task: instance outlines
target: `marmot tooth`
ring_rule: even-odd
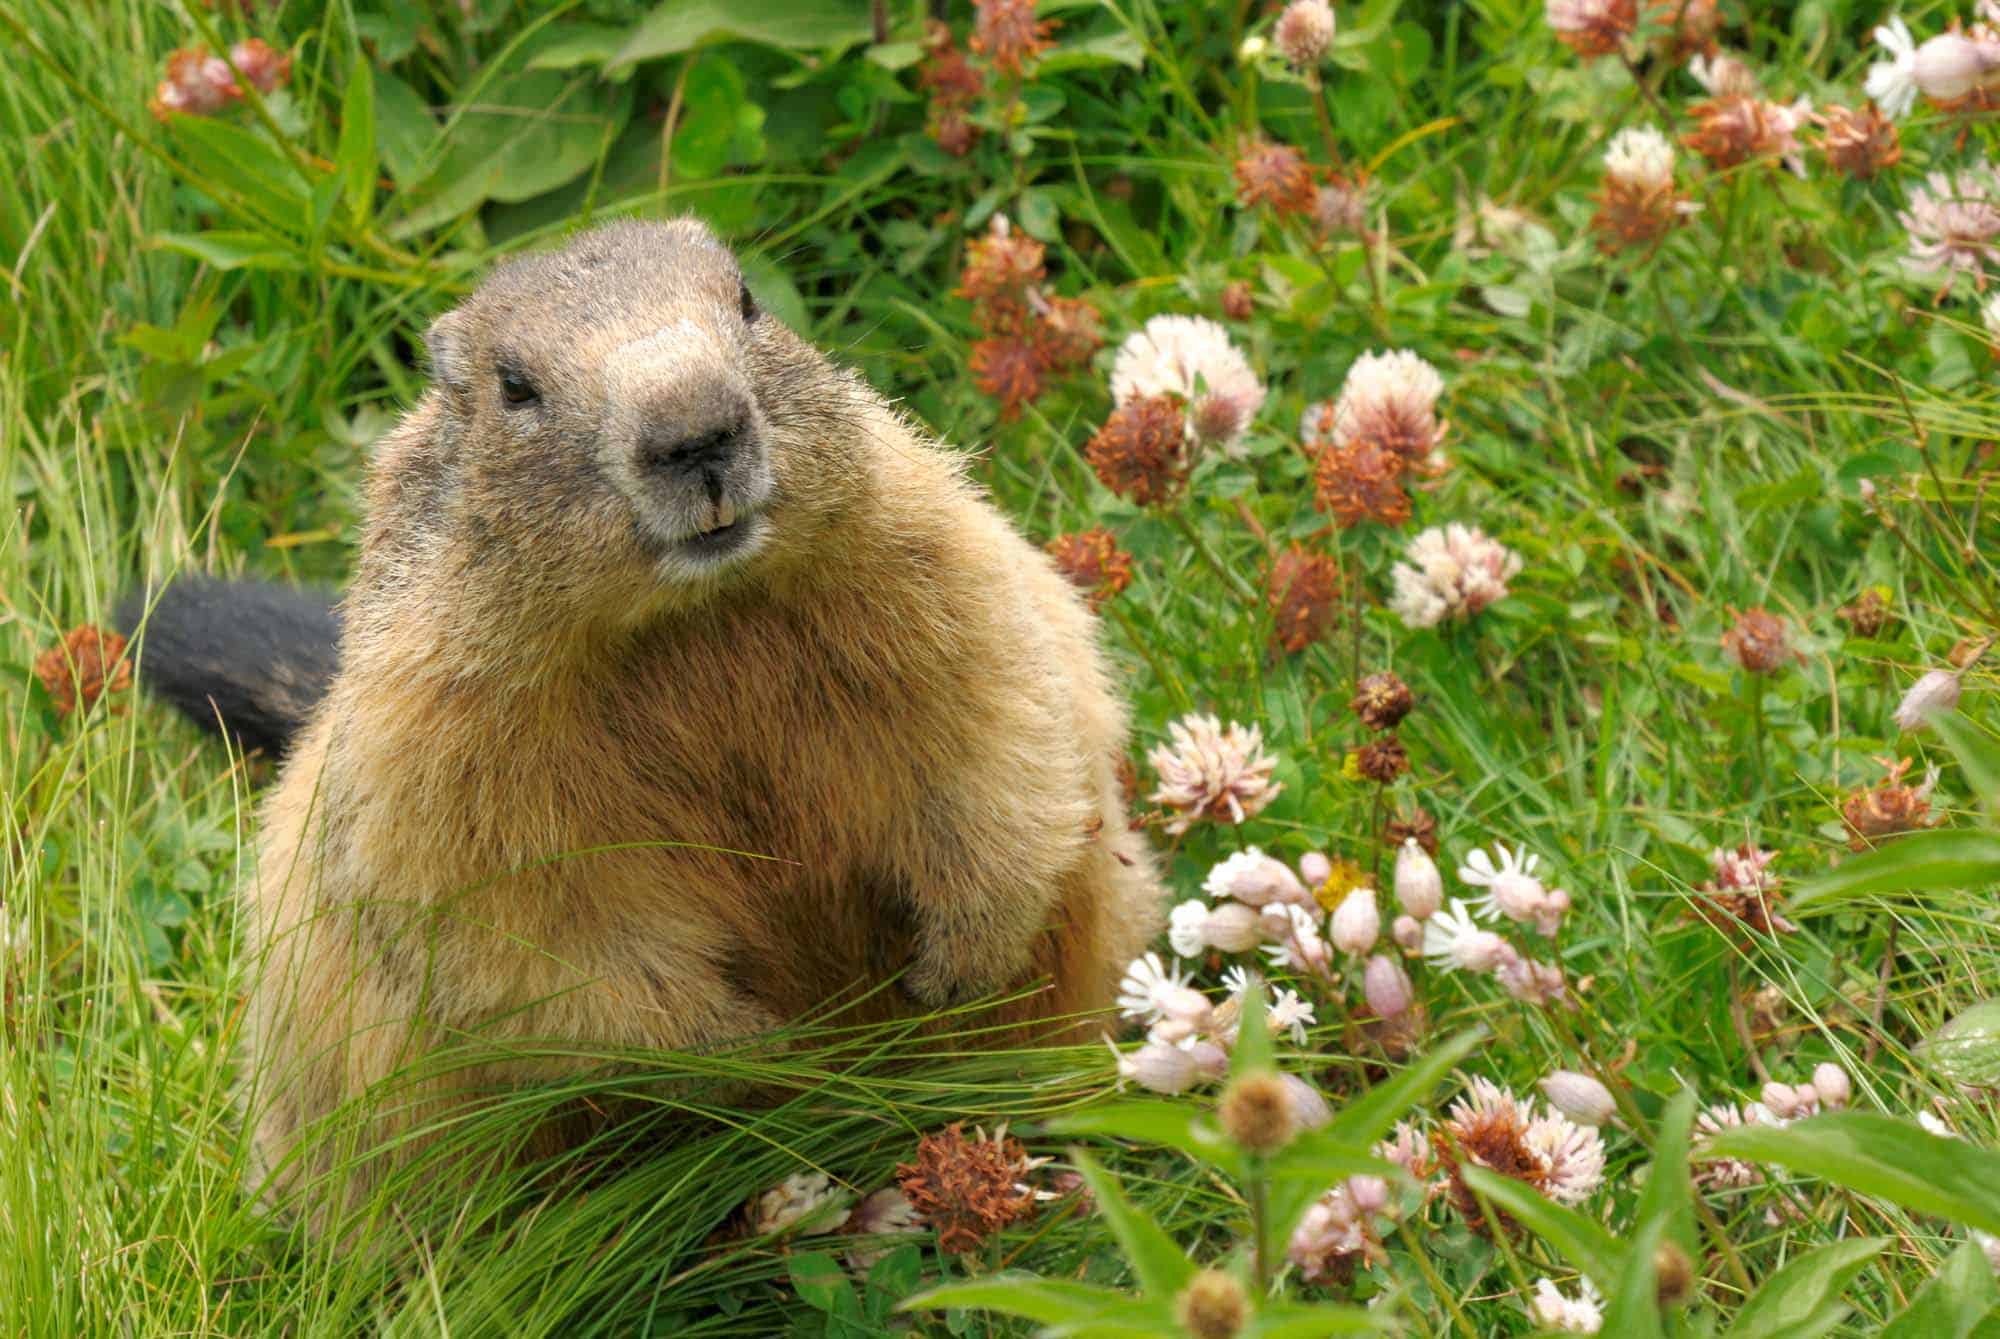
[[[719,529],[733,524],[736,518],[736,512],[732,501],[725,497],[716,504],[714,528]]]

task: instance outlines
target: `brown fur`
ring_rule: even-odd
[[[1128,829],[1114,769],[1126,728],[1082,600],[964,479],[958,462],[771,318],[742,319],[734,260],[696,224],[617,225],[505,269],[432,332],[440,381],[378,449],[358,574],[345,604],[340,672],[264,807],[260,869],[244,894],[262,967],[250,1001],[260,1151],[284,1190],[327,1166],[305,1129],[435,1050],[475,1037],[492,1052],[377,1111],[364,1139],[378,1143],[482,1090],[559,1075],[561,1061],[508,1059],[500,1048],[530,1038],[674,1050],[763,1030],[903,972],[903,989],[876,990],[863,1010],[918,1009],[1047,980],[1006,1014],[1017,1022],[1100,1009],[1156,924],[1161,899],[1145,847]],[[656,536],[702,498],[668,489],[657,498],[621,481],[620,421],[696,421],[718,385],[750,388],[773,483],[762,548],[720,571],[670,571]],[[500,401],[494,363],[530,367],[544,397],[530,418]]]

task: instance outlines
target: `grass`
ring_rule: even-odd
[[[405,21],[372,10],[288,4],[254,22],[297,60],[284,92],[201,125],[157,126],[143,108],[170,49],[252,31],[226,9],[28,3],[0,14],[13,55],[0,89],[1,479],[15,504],[0,531],[1,899],[24,940],[6,966],[0,1040],[0,1331],[11,1335],[319,1333],[835,1333],[790,1281],[804,1243],[716,1234],[742,1202],[804,1167],[868,1192],[943,1123],[1009,1120],[1044,1152],[1043,1120],[1102,1099],[1113,1077],[1101,1049],[914,1057],[907,1037],[821,1028],[713,1056],[652,1059],[687,1081],[640,1126],[434,1214],[382,1197],[345,1254],[247,1198],[234,1031],[244,976],[230,894],[252,856],[255,794],[270,776],[129,694],[83,717],[60,715],[27,666],[136,582],[198,567],[336,585],[346,569],[367,445],[422,387],[414,337],[496,254],[556,237],[589,214],[700,211],[741,244],[765,301],[977,459],[976,473],[1033,538],[1104,524],[1134,556],[1137,581],[1104,610],[1143,744],[1188,710],[1263,724],[1285,794],[1243,829],[1205,827],[1166,850],[1177,897],[1240,844],[1382,862],[1375,794],[1344,776],[1352,671],[1394,666],[1420,701],[1402,734],[1415,766],[1390,803],[1434,814],[1449,871],[1476,844],[1526,842],[1577,901],[1556,948],[1579,1002],[1572,1015],[1518,1006],[1482,979],[1418,971],[1432,1036],[1483,1020],[1496,1038],[1466,1069],[1523,1089],[1556,1066],[1614,1074],[1648,1121],[1683,1086],[1720,1103],[1833,1059],[1853,1075],[1857,1105],[1908,1115],[1938,1102],[1966,1137],[1992,1144],[1996,1115],[1924,1066],[1913,1044],[1992,989],[2000,947],[1986,884],[1801,916],[1799,934],[1738,945],[1687,914],[1711,848],[1753,839],[1796,881],[1842,853],[1841,798],[1881,777],[1874,758],[1937,753],[1889,723],[1901,690],[1962,640],[1995,632],[1992,354],[1973,302],[1907,273],[1896,215],[1924,169],[1976,161],[1992,131],[1923,112],[1904,126],[1904,163],[1871,184],[1846,180],[1813,155],[1803,179],[1757,164],[1713,173],[1683,154],[1679,181],[1703,210],[1653,252],[1601,257],[1587,229],[1604,139],[1701,97],[1685,72],[1651,61],[1645,94],[1615,61],[1582,63],[1550,41],[1537,4],[1347,8],[1327,102],[1342,158],[1372,171],[1379,246],[1324,244],[1233,202],[1230,153],[1254,129],[1328,158],[1306,90],[1235,60],[1244,6],[1049,7],[1069,38],[1115,40],[1128,63],[1072,63],[1023,87],[1023,154],[991,131],[966,161],[924,150],[911,77],[857,51],[825,63],[746,43],[649,56],[612,80],[587,61],[514,77],[549,38],[636,23],[640,6],[436,5]],[[971,380],[967,306],[948,297],[969,235],[996,205],[1045,232],[1054,287],[1098,302],[1112,343],[1156,312],[1213,312],[1224,280],[1250,281],[1260,304],[1233,332],[1272,389],[1245,461],[1204,462],[1174,513],[1132,507],[1099,486],[1079,450],[1110,408],[1101,372],[1069,378],[1009,423]],[[1327,539],[1292,425],[1365,348],[1412,347],[1445,371],[1452,465],[1401,533],[1368,525]],[[1714,1195],[1703,1308],[1729,1315],[1742,1283],[1838,1236],[1887,1233],[1896,1246],[1852,1282],[1844,1333],[1871,1333],[1935,1272],[1958,1238],[1942,1223],[1815,1182]],[[1426,1332],[1525,1333],[1519,1283],[1567,1268],[1536,1239],[1492,1245],[1434,1206],[1355,1284]],[[1409,532],[1476,521],[1525,560],[1512,594],[1469,626],[1409,632],[1381,602]],[[1764,13],[1726,33],[1774,94],[1857,101],[1873,10],[1835,2]],[[1337,551],[1366,606],[1304,655],[1272,655],[1260,535]],[[1198,1256],[1220,1258],[1242,1230],[1235,1192],[1173,1155],[1128,1145],[1114,1155],[1132,1194]],[[577,174],[523,199],[439,190],[437,161],[501,123],[557,128],[530,156],[577,155]],[[1007,1264],[1118,1283],[1121,1269],[1093,1219],[1048,1213],[969,1266],[921,1252],[926,1276]],[[1332,997],[1295,1068],[1333,1092],[1352,1092],[1383,1058]],[[1737,609],[1784,616],[1804,659],[1768,679],[1734,669],[1719,644]],[[532,1111],[616,1097],[629,1079],[513,1096],[450,1137],[469,1150],[510,1140]],[[1610,1179],[1590,1211],[1616,1230],[1637,1202],[1645,1140],[1609,1131]],[[394,86],[451,114],[434,144],[397,143]],[[1887,589],[1894,621],[1864,639],[1835,614],[1871,585]],[[372,151],[342,133],[364,65],[380,112]],[[203,230],[227,230],[280,260],[190,254]],[[1976,807],[1955,766],[1932,802],[1956,824]],[[1965,713],[1991,730],[1991,670],[1970,673]],[[665,162],[658,152],[674,87],[697,87]],[[358,160],[365,201],[323,184]],[[752,1108],[727,1096],[746,1080],[779,1094]],[[1812,1212],[1766,1224],[1781,1192]]]

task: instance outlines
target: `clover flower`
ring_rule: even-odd
[[[1234,168],[1239,200],[1246,208],[1267,204],[1280,216],[1312,216],[1316,209],[1315,170],[1295,147],[1257,137],[1244,140],[1239,146]]]
[[[842,1204],[846,1194],[823,1173],[799,1173],[791,1176],[753,1201],[749,1209],[751,1229],[756,1235],[772,1235],[796,1228],[802,1236],[837,1231],[851,1216]]]
[[[1054,20],[1037,20],[1035,0],[974,0],[975,28],[969,43],[972,50],[985,56],[997,72],[1018,76],[1023,73],[1025,65],[1051,46],[1050,37],[1058,23]]]
[[[1446,619],[1473,616],[1508,594],[1507,582],[1521,570],[1520,558],[1476,527],[1456,523],[1428,529],[1413,538],[1402,561],[1391,570],[1394,590],[1389,604],[1408,628],[1431,627]]]
[[[1143,506],[1169,500],[1185,482],[1191,462],[1187,454],[1184,416],[1181,405],[1173,396],[1140,396],[1118,406],[1085,446],[1084,456],[1106,488]]]
[[[1544,16],[1558,38],[1580,57],[1588,59],[1616,53],[1635,29],[1637,22],[1637,0],[1546,0]]]
[[[1446,434],[1447,425],[1436,416],[1436,406],[1445,386],[1435,367],[1413,352],[1398,350],[1362,353],[1350,367],[1333,408],[1332,444],[1345,447],[1364,440],[1378,445],[1400,460],[1408,470],[1423,465]]]
[[[1280,793],[1282,786],[1271,779],[1277,760],[1264,751],[1260,728],[1231,722],[1225,729],[1214,715],[1191,714],[1169,725],[1170,742],[1154,748],[1147,757],[1159,775],[1159,786],[1150,798],[1172,812],[1165,829],[1176,836],[1203,818],[1239,824],[1261,812]]]
[[[1652,243],[1684,219],[1693,206],[1679,197],[1674,180],[1674,147],[1667,137],[1649,126],[1623,130],[1611,140],[1605,155],[1605,177],[1596,199],[1598,207],[1591,224],[1599,236],[1600,249],[1609,252],[1629,246]]]
[[[1007,1137],[1004,1125],[991,1137],[975,1126],[975,1138],[966,1139],[958,1122],[920,1139],[913,1162],[896,1166],[897,1183],[913,1209],[937,1232],[940,1250],[961,1255],[977,1249],[987,1238],[1013,1222],[1032,1215],[1041,1196],[1026,1180],[1030,1173],[1050,1159],[1029,1157],[1019,1140]]]
[[[1538,1279],[1535,1295],[1528,1308],[1531,1319],[1544,1330],[1569,1333],[1596,1334],[1601,1330],[1603,1322],[1601,1299],[1588,1279],[1581,1280],[1579,1295],[1573,1299],[1564,1295],[1549,1278]]]
[[[1779,158],[1795,173],[1803,176],[1803,164],[1797,133],[1807,124],[1811,114],[1810,100],[1802,97],[1789,104],[1741,94],[1713,98],[1690,108],[1697,123],[1695,129],[1682,137],[1682,143],[1706,159],[1714,168],[1725,169],[1758,159]]]
[[[1864,851],[1890,837],[1936,825],[1942,819],[1930,813],[1929,798],[1939,778],[1936,766],[1929,768],[1921,785],[1904,785],[1903,778],[1911,765],[1909,758],[1895,761],[1877,758],[1887,771],[1887,776],[1878,786],[1853,793],[1842,804],[1841,815],[1852,835],[1849,843],[1851,850]]]
[[[1295,69],[1311,70],[1323,61],[1331,48],[1335,32],[1335,15],[1328,0],[1292,0],[1281,13],[1273,31],[1273,41],[1279,51]]]
[[[42,652],[34,662],[33,671],[48,693],[58,714],[66,715],[79,710],[87,713],[105,694],[123,692],[131,686],[131,660],[125,656],[127,638],[86,623],[68,631],[57,645]]]
[[[1483,1077],[1474,1077],[1441,1123],[1434,1145],[1445,1179],[1445,1191],[1469,1226],[1481,1231],[1490,1230],[1478,1200],[1463,1177],[1462,1167],[1471,1164],[1520,1181],[1557,1202],[1571,1207],[1581,1203],[1602,1184],[1605,1158],[1602,1140],[1594,1129],[1576,1124],[1557,1112],[1540,1110]]]
[[[1703,1144],[1697,1143],[1691,1159],[1695,1184],[1706,1189],[1743,1188],[1761,1183],[1765,1177],[1756,1164],[1737,1158],[1703,1157]],[[1733,1104],[1724,1103],[1709,1106],[1697,1115],[1695,1127],[1696,1134],[1710,1137],[1747,1125],[1771,1125],[1779,1123],[1771,1113],[1759,1103]]]
[[[1976,290],[1985,291],[1987,267],[1993,260],[2000,231],[2000,190],[1991,165],[1983,163],[1954,173],[1934,172],[1927,175],[1924,185],[1910,189],[1908,208],[1897,216],[1910,238],[1910,266],[1920,273],[1942,273],[1947,289],[1961,274],[1972,277]]]
[[[1791,646],[1787,627],[1782,619],[1761,608],[1751,608],[1740,612],[1721,640],[1723,651],[1741,668],[1751,673],[1769,674],[1794,661],[1803,663],[1804,657]]]
[[[1266,390],[1224,326],[1203,316],[1157,315],[1126,339],[1116,354],[1111,381],[1114,400],[1120,407],[1140,398],[1168,396],[1187,406],[1187,430],[1198,442],[1219,446],[1228,455],[1240,454],[1240,440],[1265,399]]]
[[[1094,610],[1129,587],[1133,577],[1130,554],[1120,549],[1113,534],[1102,527],[1058,536],[1044,546],[1058,570],[1088,596]]]
[[[1831,167],[1857,180],[1869,180],[1900,162],[1902,153],[1896,126],[1871,102],[1860,112],[1841,105],[1831,105],[1813,118],[1823,131],[1818,145]]]
[[[1311,552],[1295,543],[1274,558],[1266,584],[1266,600],[1273,617],[1272,644],[1288,653],[1298,654],[1323,638],[1337,620],[1336,598],[1340,589],[1340,569],[1331,555]]]
[[[1319,452],[1314,463],[1315,508],[1332,516],[1344,530],[1369,520],[1394,529],[1409,521],[1412,513],[1410,497],[1403,481],[1408,471],[1403,459],[1381,443],[1366,440],[1328,446]]]

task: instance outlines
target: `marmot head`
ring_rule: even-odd
[[[459,568],[427,575],[510,589],[527,619],[629,626],[806,555],[852,488],[867,392],[757,307],[733,255],[698,222],[618,223],[579,235],[557,250],[509,261],[430,329],[427,340],[437,383],[421,433],[400,434],[377,462],[370,545],[407,573],[411,562]]]

